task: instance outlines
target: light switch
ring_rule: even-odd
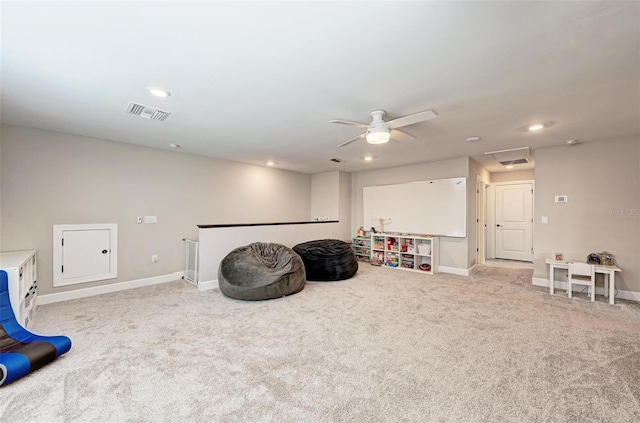
[[[548,216],[542,216],[541,219],[541,223],[544,224],[548,224],[549,222]]]
[[[157,216],[144,216],[144,223],[147,224],[153,224],[157,223]]]

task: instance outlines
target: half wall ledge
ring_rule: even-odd
[[[196,225],[201,229],[220,228],[239,227],[262,226],[292,225],[307,224],[340,223],[336,220],[326,220],[324,221],[310,221],[288,222],[282,222],[260,223],[249,223],[227,224],[216,224]]]
[[[199,253],[198,290],[205,290],[220,286],[217,279],[220,262],[233,249],[256,242],[273,243],[281,244],[290,248],[300,243],[320,239],[336,239],[349,242],[350,238],[349,222],[343,222],[336,220],[322,221],[302,221],[288,222],[199,225]]]

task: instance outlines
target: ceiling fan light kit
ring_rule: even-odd
[[[387,143],[390,139],[390,133],[389,129],[384,126],[381,126],[369,129],[366,134],[366,139],[368,143],[373,144],[380,144]]]

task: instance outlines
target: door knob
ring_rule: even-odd
[[[498,224],[495,225],[498,227],[502,227],[502,225]]]
[[[108,250],[104,249],[103,251],[102,249],[102,254],[107,254],[108,252]]]

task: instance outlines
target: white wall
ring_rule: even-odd
[[[198,238],[198,224],[298,221],[309,221],[311,198],[311,175],[202,157],[171,151],[152,149],[91,138],[2,124],[0,132],[0,188],[2,207],[1,214],[0,251],[35,249],[38,253],[39,289],[41,295],[169,274],[183,269],[184,248],[181,238]],[[86,223],[117,223],[119,227],[119,270],[117,279],[57,288],[52,288],[52,228],[54,224],[82,224]],[[136,216],[157,215],[158,224],[136,224]],[[159,255],[159,263],[150,263],[151,254]]]
[[[411,182],[416,181],[440,179],[459,177],[468,177],[469,171],[469,158],[464,157],[453,159],[377,170],[373,170],[353,173],[351,186],[352,190],[351,231],[355,233],[358,227],[363,226],[366,230],[375,225],[375,222],[363,222],[363,187]],[[440,267],[455,269],[468,269],[469,262],[468,255],[469,251],[468,238],[456,238],[442,237],[440,241]],[[471,182],[472,187],[476,182]]]
[[[534,278],[548,279],[548,271],[543,260],[556,252],[560,252],[570,259],[586,260],[587,254],[606,250],[613,253],[616,263],[622,270],[617,287],[622,290],[640,292],[640,172],[640,136],[619,139],[540,149],[536,151],[534,226]],[[568,195],[568,204],[555,204],[554,195]],[[548,216],[549,224],[541,224],[541,216]]]

